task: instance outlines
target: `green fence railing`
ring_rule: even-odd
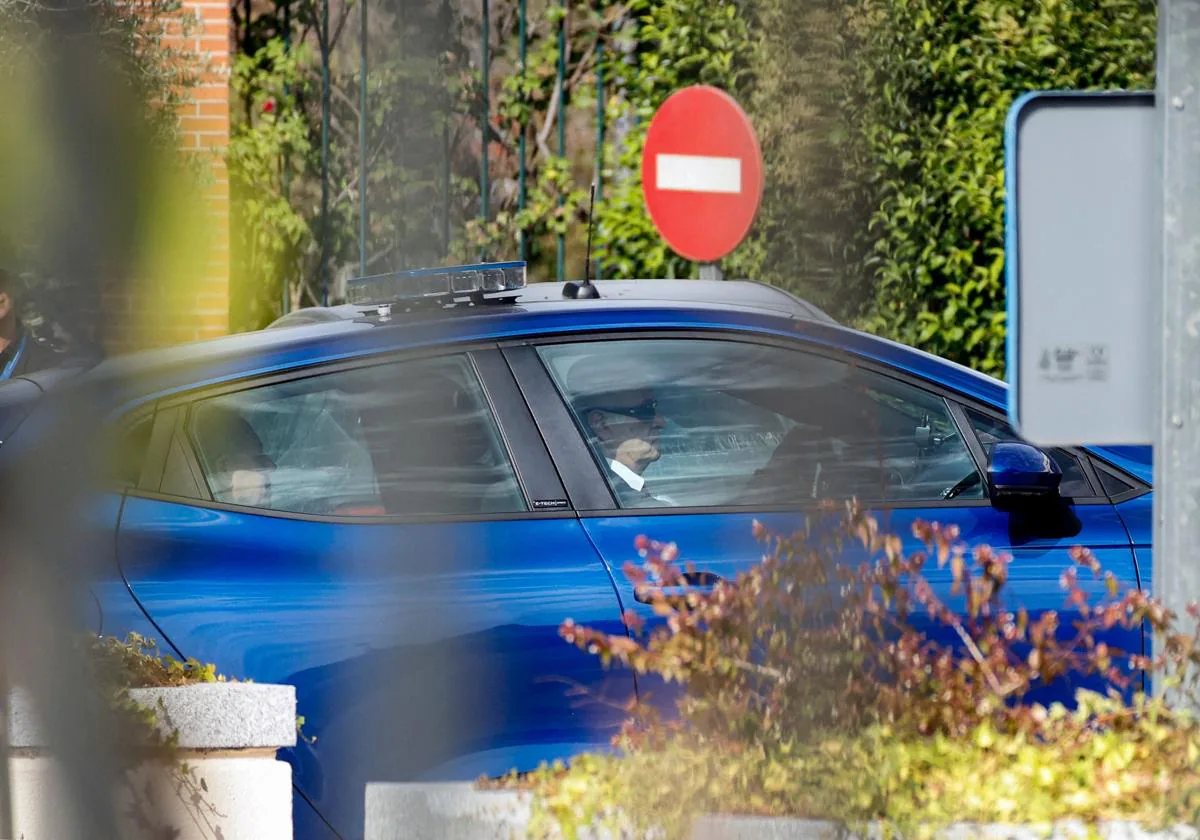
[[[328,304],[332,281],[330,151],[331,61],[330,0],[322,0],[318,31],[321,65],[321,184],[319,289],[322,303]],[[371,157],[368,150],[370,119],[370,67],[367,0],[360,0],[359,19],[358,234],[358,272],[368,274],[370,235],[370,206],[369,201]],[[490,169],[492,32],[490,0],[483,0],[480,24],[480,92],[477,115],[480,144],[478,180],[480,193],[477,217],[485,224],[490,218],[491,173]],[[595,183],[597,200],[603,201],[607,97],[605,30],[598,31],[595,54]],[[567,0],[559,0],[560,19],[557,29],[556,102],[556,155],[565,158],[567,154],[567,70],[569,58]],[[451,241],[453,166],[453,123],[457,118],[448,106],[443,126],[440,238],[443,251],[448,254]],[[516,204],[519,213],[528,207],[528,121],[523,119],[518,127]],[[516,38],[519,71],[527,70],[529,31],[527,0],[519,0]],[[560,230],[555,237],[555,277],[560,281],[566,280],[566,230]],[[531,245],[527,231],[523,227],[516,232],[520,259],[530,259]],[[594,260],[595,276],[602,277],[602,265]],[[558,208],[565,207],[565,190],[558,197]],[[285,285],[283,305],[285,312],[289,304]],[[496,257],[483,249],[480,259]],[[290,19],[283,37],[291,38]]]

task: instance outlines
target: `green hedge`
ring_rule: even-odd
[[[1156,20],[1153,0],[859,0],[847,7],[853,77],[861,105],[854,142],[861,144],[866,167],[859,176],[873,192],[868,247],[861,256],[875,292],[866,328],[997,375],[1003,375],[1004,307],[1004,235],[1003,130],[1008,109],[1018,94],[1039,89],[1139,89],[1152,87]]]

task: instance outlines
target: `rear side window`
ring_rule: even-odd
[[[188,434],[199,461],[203,479],[214,501],[290,513],[349,516],[456,515],[518,512],[526,509],[516,476],[473,366],[464,355],[333,372],[216,397],[194,404],[187,422]]]
[[[110,460],[107,466],[109,481],[121,488],[132,488],[138,484],[149,446],[154,417],[148,415],[118,429],[112,446],[106,447]]]
[[[1106,493],[1111,497],[1117,497],[1136,489],[1136,485],[1124,479],[1119,477],[1105,468],[1098,468],[1097,472],[1099,476],[1103,487]]]

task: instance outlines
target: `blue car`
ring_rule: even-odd
[[[1089,546],[1124,587],[1150,586],[1151,464],[1149,448],[1051,449],[1041,471],[1002,470],[1004,482],[989,481],[989,460],[1025,452],[1005,419],[1005,385],[952,363],[839,325],[817,309],[780,290],[748,282],[600,281],[597,298],[551,282],[524,286],[522,266],[503,265],[372,278],[352,286],[352,304],[295,312],[263,331],[106,361],[75,379],[47,374],[0,385],[0,441],[13,448],[36,427],[43,392],[106,376],[121,378],[107,405],[127,453],[94,510],[95,525],[112,534],[115,548],[108,572],[94,583],[97,632],[142,632],[181,656],[214,662],[226,675],[295,685],[308,740],[286,753],[295,770],[297,838],[362,837],[364,784],[375,781],[475,779],[606,746],[624,716],[623,703],[663,688],[574,649],[556,634],[563,619],[620,633],[624,609],[651,615],[622,572],[639,534],[676,543],[706,581],[732,577],[762,559],[751,522],[789,533],[818,499],[857,496],[914,549],[910,524],[919,518],[958,525],[965,540],[1012,552],[1012,596],[1035,613],[1064,606],[1058,580],[1073,545]],[[1141,634],[1116,632],[1108,642],[1140,653]],[[947,573],[931,572],[934,586],[948,589]]]

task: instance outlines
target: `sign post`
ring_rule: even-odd
[[[1153,592],[1186,623],[1191,621],[1185,611],[1189,602],[1200,601],[1200,361],[1200,0],[1160,0],[1157,75],[1158,92],[1156,176],[1158,233],[1155,287],[1160,293],[1161,376],[1158,426],[1154,462],[1156,531],[1154,539]],[[1161,653],[1162,638],[1155,638],[1155,653]]]
[[[1200,602],[1200,318],[1200,0],[1160,0],[1156,94],[1030,94],[1013,105],[1006,135],[1008,335],[1010,417],[1022,435],[1037,444],[1154,444],[1154,516],[1152,591],[1191,632],[1190,604]],[[1162,653],[1163,638],[1154,639],[1154,652]]]
[[[658,108],[648,129],[642,160],[643,190],[649,216],[670,247],[681,256],[700,263],[701,277],[722,277],[717,262],[740,243],[752,225],[762,196],[763,168],[760,147],[748,117],[733,98],[721,90],[706,86],[693,86],[677,91]]]

